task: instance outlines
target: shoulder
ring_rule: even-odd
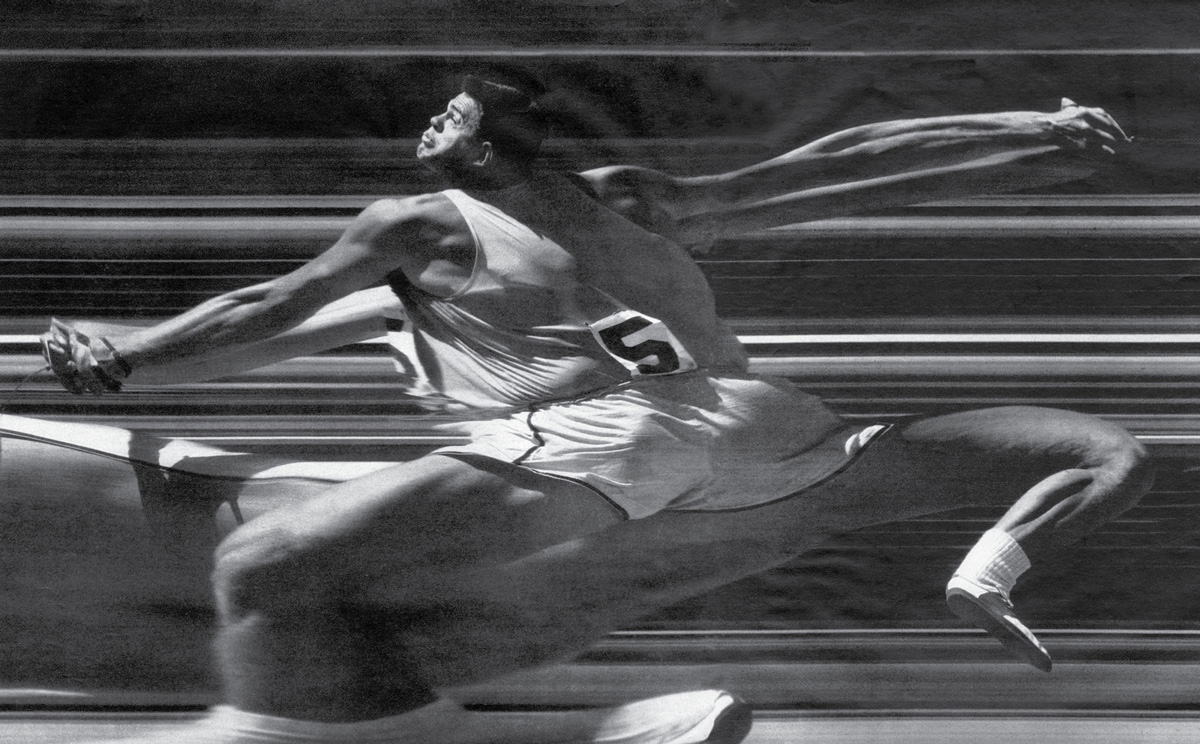
[[[461,218],[459,211],[449,197],[442,193],[432,193],[412,196],[380,199],[367,206],[356,218],[356,222],[382,228],[410,225],[432,225],[443,223],[455,222]]]
[[[433,193],[413,196],[380,199],[367,206],[355,219],[347,232],[347,238],[375,244],[386,243],[400,238],[412,248],[414,243],[438,241],[449,235],[468,231],[467,226],[459,210],[444,193]]]

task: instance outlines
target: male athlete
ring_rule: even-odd
[[[319,495],[255,518],[223,540],[212,572],[221,626],[216,646],[228,704],[170,742],[706,742],[738,742],[750,727],[747,708],[721,690],[684,693],[611,709],[564,714],[509,731],[486,725],[437,691],[568,657],[639,614],[790,560],[833,534],[869,524],[975,504],[1012,505],[969,553],[947,587],[950,607],[1038,667],[1049,671],[1050,656],[1013,614],[1008,594],[1028,564],[1135,504],[1151,480],[1144,449],[1122,429],[1083,415],[1037,408],[1002,408],[926,418],[892,427],[855,427],[783,380],[749,374],[744,350],[715,313],[713,294],[683,247],[647,227],[696,243],[757,227],[858,210],[1000,183],[1015,166],[1027,182],[1061,177],[1080,150],[1110,150],[1127,139],[1105,112],[1064,102],[1063,109],[894,122],[849,130],[747,170],[708,178],[677,179],[637,168],[601,169],[573,177],[536,170],[533,160],[546,130],[536,101],[517,87],[470,77],[422,136],[416,157],[448,180],[446,192],[378,201],[363,211],[332,248],[286,276],[218,297],[158,326],[100,337],[55,321],[43,340],[53,370],[72,392],[114,393],[127,383],[191,379],[312,349],[294,330],[331,308],[389,286],[406,318],[402,360],[412,390],[444,409],[478,413],[470,441],[336,485]],[[346,313],[338,346],[378,332],[364,317],[400,311],[386,302],[362,314]],[[834,164],[859,176],[855,183],[802,189]]]

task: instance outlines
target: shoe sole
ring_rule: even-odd
[[[1041,671],[1049,673],[1052,669],[1052,660],[1032,635],[1027,635],[1002,617],[997,617],[967,592],[957,589],[947,591],[946,602],[953,613],[965,621],[986,631],[1015,655]]]

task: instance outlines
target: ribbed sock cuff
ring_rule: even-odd
[[[1030,562],[1023,549],[1009,534],[999,529],[991,529],[984,533],[954,573],[987,589],[998,593],[1007,600],[1017,580],[1030,566]]]

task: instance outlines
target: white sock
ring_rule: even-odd
[[[985,532],[964,559],[954,574],[955,579],[963,579],[974,584],[986,591],[999,593],[1006,601],[1017,580],[1030,566],[1030,562],[1023,549],[1010,535],[1002,530],[994,528]]]
[[[456,719],[465,714],[465,710],[452,701],[441,699],[430,704],[396,716],[349,723],[331,723],[284,718],[248,712],[229,706],[217,706],[201,724],[218,737],[218,741],[240,744],[359,744],[431,741],[441,740],[446,732],[456,729]]]

